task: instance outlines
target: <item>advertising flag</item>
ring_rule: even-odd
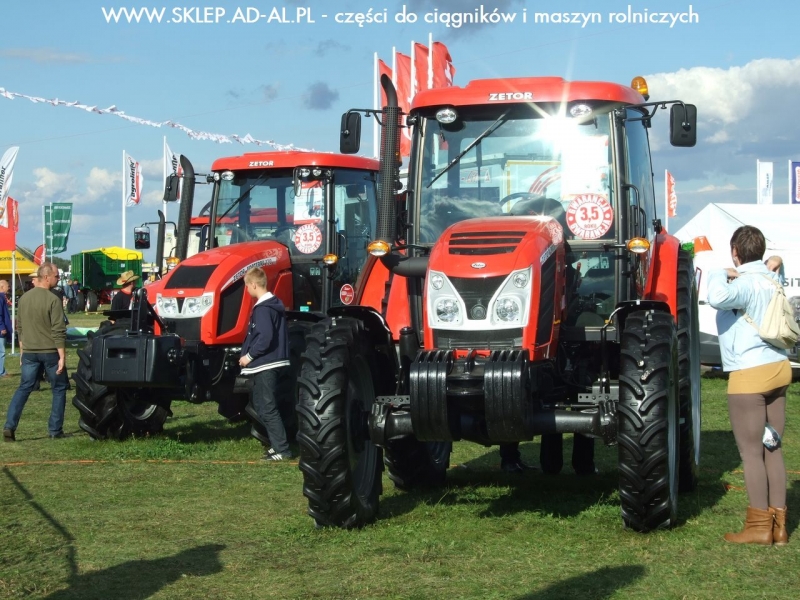
[[[5,209],[13,174],[13,169],[19,148],[15,146],[7,149],[0,160],[0,207]]]
[[[136,206],[141,203],[142,193],[142,184],[143,182],[140,163],[125,152],[123,179],[125,204],[129,207]]]
[[[412,96],[422,90],[428,89],[428,77],[429,63],[428,56],[429,52],[428,47],[420,43],[413,43],[413,68],[414,72]]]
[[[36,248],[34,255],[34,260],[33,262],[37,265],[41,265],[45,260],[46,248],[44,243]]]
[[[381,108],[385,106],[387,102],[385,93],[380,83],[380,79],[383,74],[387,75],[394,82],[392,69],[382,60],[378,58],[378,69],[376,86],[380,91],[380,106]]]
[[[52,203],[45,206],[45,236],[47,248],[51,256],[66,251],[71,225],[72,207],[72,203]]]
[[[167,143],[165,137],[164,144],[164,172],[168,177],[174,175],[181,177],[183,176],[183,171],[180,162],[180,155],[173,153]],[[181,186],[179,184],[177,191],[177,200],[180,201]]]
[[[668,217],[677,217],[677,195],[675,189],[675,180],[673,175],[666,170],[666,189],[667,211]]]
[[[411,90],[411,57],[396,51],[395,56],[395,78],[394,82],[398,98],[398,104],[403,114],[408,114],[410,108],[412,95]],[[401,158],[410,156],[411,145],[410,132],[409,128],[401,126],[400,147]]]
[[[800,204],[800,162],[796,162],[790,161],[789,166],[789,175],[790,183],[789,188],[790,204]]]
[[[757,204],[773,204],[773,162],[767,162],[757,161]]]
[[[452,58],[446,46],[440,42],[434,42],[430,50],[432,58],[431,65],[433,76],[432,88],[438,88],[452,86],[456,70],[453,66]]]

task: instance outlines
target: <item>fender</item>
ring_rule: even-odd
[[[656,237],[648,275],[643,296],[644,300],[651,300],[666,303],[674,318],[677,314],[677,286],[679,241],[673,236],[666,233],[660,233]]]
[[[408,290],[406,277],[402,276],[395,277],[379,258],[369,256],[356,282],[356,304],[372,308],[388,325],[395,341],[399,340],[400,330],[411,324],[410,309],[408,301]]]

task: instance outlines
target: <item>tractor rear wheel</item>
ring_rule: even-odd
[[[300,456],[299,464],[304,480],[303,491],[308,500],[308,512],[318,526],[361,527],[373,521],[376,517],[381,489],[381,450],[370,441],[368,429],[368,417],[376,394],[372,377],[375,353],[367,339],[360,321],[350,318],[331,318],[314,325],[306,339],[307,347],[300,361],[298,416]]]
[[[306,347],[306,337],[311,330],[313,323],[302,321],[292,321],[288,325],[290,364],[278,382],[276,393],[278,408],[289,442],[295,441],[298,431],[298,424],[296,411],[298,392],[297,383],[300,367],[300,358]],[[258,417],[252,403],[248,401],[245,411],[245,416],[252,422],[251,435],[257,439],[265,445],[271,445],[266,429]]]
[[[630,314],[626,319],[621,341],[620,396],[617,413],[618,423],[618,446],[619,486],[623,521],[627,527],[642,532],[674,526],[677,516],[679,422],[678,356],[677,334],[674,319],[669,313],[656,311],[639,311]]]
[[[679,452],[679,491],[684,492],[693,491],[697,484],[697,475],[700,451],[701,407],[700,387],[701,383],[698,302],[698,293],[692,259],[688,252],[679,249],[678,262],[677,298],[678,362],[680,388],[680,429]]]
[[[86,312],[96,312],[98,308],[98,296],[94,291],[90,290],[85,293],[85,308]]]
[[[92,340],[95,334],[90,333],[88,342],[83,348],[78,350],[79,364],[72,377],[76,384],[73,404],[80,414],[79,427],[88,433],[93,439],[124,439],[130,436],[145,436],[162,432],[165,419],[170,415],[169,404],[153,403],[148,393],[139,390],[123,388],[115,389],[94,382],[92,370]],[[116,325],[103,329],[99,335],[119,335],[125,331],[125,326]]]
[[[390,441],[386,445],[384,456],[384,463],[387,468],[389,478],[394,484],[396,488],[408,491],[416,487],[440,487],[445,484],[452,446],[452,442],[422,442],[412,436]]]
[[[83,291],[79,291],[76,295],[76,311],[81,312],[85,312],[86,308],[86,304],[85,295]]]

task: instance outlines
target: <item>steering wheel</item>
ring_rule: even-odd
[[[500,201],[501,205],[516,198],[520,198],[510,209],[509,214],[516,216],[535,215],[549,216],[560,220],[566,212],[560,202],[554,199],[545,197],[541,195],[528,192],[516,192],[505,197]]]

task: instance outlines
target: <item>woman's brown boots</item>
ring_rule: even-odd
[[[786,545],[788,541],[788,534],[786,530],[786,507],[782,508],[770,507],[766,510],[748,507],[746,519],[743,530],[738,533],[726,533],[724,539],[730,543],[772,545]]]
[[[725,534],[724,539],[729,542],[742,544],[747,543],[754,544],[769,545],[773,545],[773,529],[775,520],[771,511],[748,507],[746,519],[743,530],[738,533],[729,533]]]
[[[788,534],[786,528],[786,514],[787,510],[786,507],[782,508],[769,507],[769,512],[774,516],[773,535],[773,544],[781,546],[788,544]]]

